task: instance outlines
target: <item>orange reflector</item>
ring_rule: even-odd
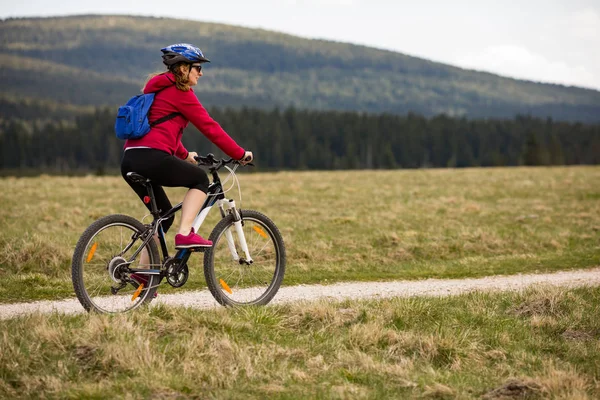
[[[144,285],[142,282],[140,285],[134,293],[131,300],[132,302],[135,301],[136,298],[138,298],[142,291],[144,287]]]
[[[267,238],[267,234],[261,228],[257,226],[254,226],[253,229],[261,236],[265,238]]]
[[[87,257],[86,262],[90,262],[92,259],[98,246],[98,242],[94,243],[89,252]]]
[[[232,291],[225,281],[222,279],[220,279],[220,284],[224,290],[228,292],[230,294],[232,294]]]

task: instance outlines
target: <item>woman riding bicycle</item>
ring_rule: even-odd
[[[184,129],[190,122],[212,142],[231,158],[238,160],[243,164],[249,163],[253,157],[252,152],[243,149],[211,118],[194,93],[191,87],[196,85],[202,74],[202,64],[209,62],[200,49],[189,44],[174,44],[161,49],[163,62],[169,71],[152,76],[145,85],[143,93],[157,93],[148,114],[149,122],[170,118],[151,127],[149,133],[139,139],[126,141],[121,167],[122,176],[142,200],[147,195],[147,191],[142,184],[129,181],[126,176],[128,172],[135,172],[151,180],[158,209],[165,213],[172,206],[162,186],[190,188],[183,199],[181,223],[175,239],[175,245],[177,249],[185,248],[212,247],[212,242],[201,237],[192,229],[192,224],[206,198],[209,182],[206,173],[198,167],[195,158],[197,153],[186,150],[181,141]],[[165,234],[173,222],[172,218],[161,223]],[[142,254],[140,265],[144,264],[147,254]]]

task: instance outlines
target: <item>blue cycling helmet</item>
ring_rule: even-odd
[[[180,62],[189,63],[201,63],[210,62],[210,60],[205,57],[200,49],[192,45],[185,43],[174,44],[161,49],[163,53],[163,62],[166,66],[170,66]]]

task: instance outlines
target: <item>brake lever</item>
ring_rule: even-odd
[[[239,165],[242,166],[256,166],[252,163],[250,163],[242,164],[242,161],[240,160],[233,160],[234,163]]]

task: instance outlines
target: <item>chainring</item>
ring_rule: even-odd
[[[177,273],[173,273],[179,267],[181,260],[175,259],[169,259],[166,264],[167,276],[166,278],[168,283],[174,288],[178,288],[184,285],[187,281],[189,276],[189,272],[188,268],[187,263],[183,265],[183,268]]]

